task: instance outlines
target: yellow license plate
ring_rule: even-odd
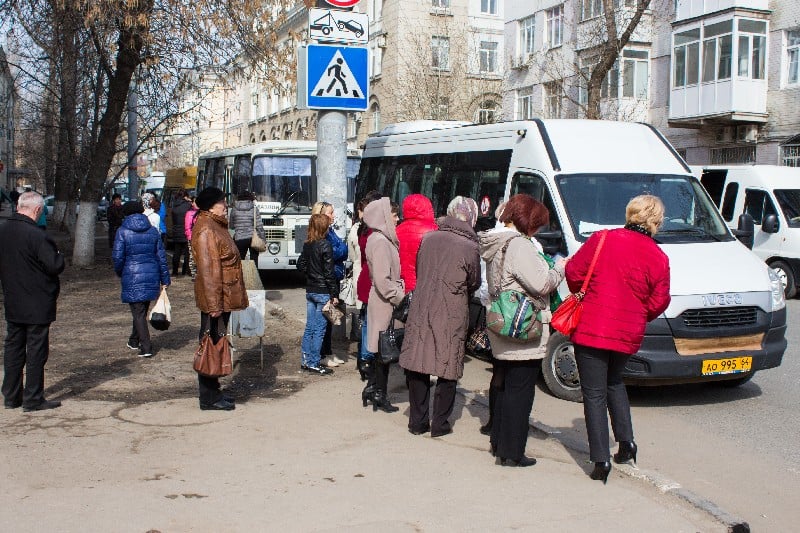
[[[737,373],[748,372],[752,370],[752,356],[710,360],[704,360],[702,366],[702,375],[716,375]]]

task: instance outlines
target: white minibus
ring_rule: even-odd
[[[399,203],[410,193],[422,193],[431,199],[437,215],[443,215],[449,201],[458,194],[474,198],[480,207],[479,229],[494,226],[493,214],[498,203],[517,193],[528,193],[543,202],[551,212],[550,230],[536,234],[548,253],[571,256],[594,231],[624,226],[626,204],[634,196],[645,193],[659,195],[666,207],[665,223],[655,238],[670,260],[672,302],[664,314],[649,324],[640,351],[629,359],[624,375],[628,383],[650,385],[713,381],[733,386],[746,382],[757,371],[780,366],[786,346],[786,313],[783,289],[777,275],[732,235],[710,198],[681,157],[656,129],[646,124],[579,120],[533,120],[481,125],[414,123],[393,125],[367,139],[356,184],[356,199],[375,189]],[[581,401],[579,378],[570,340],[557,333],[551,336],[542,372],[549,390],[559,398]]]

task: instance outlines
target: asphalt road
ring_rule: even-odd
[[[675,481],[685,488],[717,504],[726,511],[747,521],[754,531],[796,531],[800,513],[796,504],[800,488],[800,378],[800,329],[793,318],[800,315],[800,299],[788,302],[789,327],[788,332],[789,347],[779,368],[757,373],[749,383],[733,389],[712,385],[691,385],[660,387],[630,387],[630,393],[640,466]],[[537,395],[532,417],[564,440],[580,446],[585,444],[585,430],[581,405],[556,399],[542,390]],[[279,274],[262,273],[268,297],[297,317],[305,316],[304,292],[296,277]],[[465,371],[478,384],[487,375],[485,362],[470,360]],[[469,381],[465,374],[462,386]]]

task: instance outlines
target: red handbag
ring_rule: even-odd
[[[569,337],[575,330],[580,320],[583,310],[583,306],[582,301],[584,297],[599,254],[603,246],[608,230],[602,232],[601,236],[580,291],[569,295],[553,313],[550,324],[557,331]]]
[[[222,377],[231,374],[232,370],[232,361],[230,345],[228,338],[223,334],[215,344],[209,331],[206,331],[195,354],[193,368],[197,373],[207,377]]]

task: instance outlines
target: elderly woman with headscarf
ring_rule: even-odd
[[[422,434],[430,430],[432,438],[453,433],[449,419],[453,411],[457,381],[463,374],[464,351],[469,319],[469,296],[480,286],[481,274],[478,237],[474,231],[478,210],[475,200],[458,196],[448,205],[447,216],[438,219],[438,230],[426,233],[421,242],[416,262],[417,282],[405,329],[405,338],[400,357],[400,366],[406,370],[410,409],[408,429],[412,434]],[[437,376],[432,417],[429,411],[431,374]]]

